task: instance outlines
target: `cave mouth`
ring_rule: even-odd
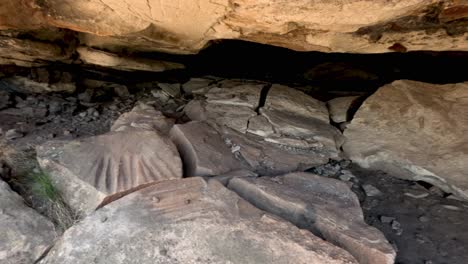
[[[365,54],[300,52],[278,47],[236,40],[218,40],[195,55],[177,55],[158,53],[132,53],[112,54],[123,61],[130,57],[133,61],[162,61],[184,65],[184,69],[176,69],[159,72],[139,70],[123,70],[114,66],[107,67],[84,62],[77,53],[71,63],[46,63],[38,67],[23,67],[12,65],[0,65],[0,176],[31,205],[64,230],[75,222],[66,203],[62,205],[67,216],[65,223],[54,217],[47,207],[50,200],[34,197],[34,190],[29,184],[31,171],[38,173],[36,165],[16,161],[35,160],[36,147],[55,140],[78,140],[108,133],[116,120],[143,101],[152,106],[178,125],[189,123],[192,119],[184,110],[189,103],[200,98],[200,94],[188,92],[183,85],[195,79],[206,83],[206,87],[235,88],[240,85],[260,86],[253,109],[254,115],[260,118],[269,106],[268,98],[280,84],[301,92],[324,105],[332,99],[351,96],[357,98],[347,105],[345,120],[325,119],[330,131],[342,134],[361,105],[382,87],[401,80],[408,80],[429,84],[428,93],[440,85],[456,84],[468,81],[468,52],[458,51],[434,52],[427,51],[395,52],[380,54]],[[462,263],[468,259],[464,247],[468,242],[468,229],[459,224],[468,219],[467,204],[446,188],[440,188],[426,181],[409,180],[378,169],[365,169],[340,154],[316,166],[303,167],[305,171],[346,182],[358,199],[364,212],[366,223],[379,229],[397,250],[396,263]],[[244,98],[233,93],[226,92],[213,100],[240,100],[239,109],[251,104],[249,91]],[[308,141],[303,138],[288,140],[294,143],[293,152],[303,153]],[[230,152],[238,154],[240,146],[229,141]],[[438,118],[435,114],[418,123],[420,127],[431,122],[431,117]],[[248,129],[253,122],[250,118],[246,125]],[[219,181],[229,181],[229,175]],[[280,125],[273,130],[282,131]],[[126,192],[116,194],[117,199]],[[310,119],[318,123],[324,120]],[[273,138],[282,144],[281,139]]]

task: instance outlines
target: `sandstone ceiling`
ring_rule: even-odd
[[[437,1],[421,0],[226,0],[18,0],[0,0],[0,63],[26,64],[32,60],[65,60],[74,54],[76,46],[87,46],[116,53],[129,52],[151,52],[156,51],[180,54],[193,54],[204,48],[212,41],[223,39],[237,39],[284,47],[300,51],[345,52],[356,53],[376,53],[396,51],[427,50],[443,51],[450,50],[468,51],[468,0]],[[64,43],[59,50],[50,44],[55,42]]]

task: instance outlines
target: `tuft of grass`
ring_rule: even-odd
[[[61,233],[76,223],[81,217],[71,209],[64,201],[60,192],[56,188],[50,176],[46,173],[42,171],[29,173],[29,183],[31,192],[32,200],[41,205],[35,205],[42,207],[44,214],[53,221],[57,229],[58,233]]]

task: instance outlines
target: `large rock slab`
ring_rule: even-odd
[[[468,118],[466,114],[468,110],[468,83],[463,83],[443,85],[436,85],[412,81],[402,80],[381,87],[378,91],[366,100],[356,113],[351,123],[345,131],[346,141],[343,147],[345,152],[351,159],[362,167],[382,170],[399,177],[406,179],[428,182],[460,197],[468,200],[468,177],[466,173],[468,169]]]
[[[86,214],[92,211],[107,197],[114,194],[125,192],[146,184],[164,180],[182,178],[182,164],[175,145],[167,138],[154,131],[143,131],[132,130],[123,132],[111,132],[107,134],[71,141],[54,141],[45,143],[37,148],[37,157],[42,169],[48,173],[67,203],[75,210]]]
[[[9,264],[25,264],[34,263],[48,248],[52,243],[55,237],[54,225],[47,219],[31,208],[26,206],[23,199],[17,193],[13,192],[7,184],[0,180],[0,224],[2,229],[0,237],[0,263]]]
[[[50,264],[113,263],[117,264],[130,263],[152,264],[157,263],[235,263],[241,264],[256,263],[310,263],[317,264],[358,263],[347,252],[316,237],[307,231],[299,229],[287,222],[267,214],[248,203],[216,181],[205,182],[202,178],[195,177],[179,180],[166,181],[142,189],[111,203],[100,209],[67,231],[40,264]]]
[[[188,123],[175,125],[170,132],[170,138],[175,143],[184,162],[185,172],[186,176],[213,176],[223,174],[233,170],[237,170],[242,168],[241,164],[234,156],[230,148],[226,145],[221,136],[216,130],[204,122],[193,121]]]
[[[347,250],[362,264],[393,264],[396,254],[393,248],[387,241],[382,233],[375,228],[368,226],[365,222],[358,198],[349,188],[346,184],[341,181],[308,173],[293,173],[273,178],[268,177],[254,178],[235,178],[230,181],[228,187],[260,209],[278,215],[302,228],[306,228],[322,236],[328,241]]]
[[[95,49],[84,47],[79,47],[77,50],[80,56],[80,59],[86,63],[91,64],[107,67],[114,68],[120,70],[132,71],[136,70],[154,72],[160,72],[168,70],[179,69],[183,69],[184,67],[182,64],[164,61],[155,60],[149,59],[126,57],[119,56],[119,55]]]
[[[102,0],[79,1],[73,0],[23,1],[19,3],[3,0],[0,4],[0,29],[21,29],[26,30],[50,27],[67,28],[81,33],[79,42],[85,45],[115,52],[124,50],[129,52],[140,51],[146,52],[157,51],[182,54],[195,53],[217,39],[237,39],[279,46],[302,51],[342,52],[361,53],[380,53],[394,50],[395,44],[403,50],[468,50],[466,16],[466,3],[463,1],[389,0],[364,1],[360,0],[336,1],[322,1],[298,0],[294,1],[274,0],[265,1],[247,0],[200,0],[196,1],[182,0],[176,4],[171,0],[136,0],[129,2]]]
[[[163,134],[168,134],[175,122],[175,120],[171,118],[168,118],[151,106],[143,103],[138,103],[131,111],[123,114],[114,122],[111,128],[111,131],[117,131],[140,130],[157,131]]]
[[[279,138],[285,146],[289,144],[285,142],[291,142],[299,140],[308,142],[321,147],[323,152],[327,152],[331,158],[337,158],[339,154],[339,149],[342,143],[342,135],[338,130],[329,124],[329,115],[325,103],[317,100],[307,95],[302,92],[286,86],[280,85],[273,85],[269,91],[266,100],[265,106],[260,109],[261,114],[266,117],[276,133],[276,137],[267,137],[273,142],[277,142]],[[302,146],[302,142],[298,144]]]

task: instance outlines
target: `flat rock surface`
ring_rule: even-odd
[[[370,264],[375,263],[390,264],[394,263],[396,253],[380,231],[365,224],[358,198],[344,182],[308,173],[292,173],[284,176],[272,178],[268,177],[252,178],[235,178],[230,181],[228,187],[259,208],[268,212],[278,215],[302,228],[306,228],[322,236],[327,240],[347,250],[361,263]]]
[[[205,122],[193,121],[185,124],[178,124],[173,127],[170,132],[170,138],[175,143],[184,162],[185,172],[186,176],[213,176],[225,173],[234,170],[242,169],[241,163],[237,160],[229,147],[224,142],[220,134]]]
[[[462,198],[468,199],[468,178],[466,174],[468,167],[468,118],[466,114],[468,110],[468,83],[437,85],[412,81],[400,80],[384,86],[366,100],[355,115],[351,123],[345,131],[346,142],[343,147],[345,152],[353,161],[365,168],[382,170],[399,177],[419,181],[426,181]]]
[[[9,264],[27,264],[32,263],[38,259],[47,249],[52,243],[55,237],[54,226],[50,221],[31,208],[26,206],[23,199],[16,193],[12,191],[6,183],[0,180],[0,223],[1,227],[0,244],[0,263]]]
[[[240,263],[310,263],[314,264],[357,263],[347,252],[316,237],[307,231],[299,229],[287,222],[267,214],[251,205],[216,181],[205,182],[202,178],[189,178],[180,180],[165,181],[137,191],[107,205],[94,213],[67,231],[40,264],[123,263]]]
[[[43,144],[37,148],[38,160],[43,170],[50,174],[57,187],[63,194],[64,198],[74,210],[88,212],[96,208],[106,196],[129,190],[144,184],[182,177],[182,164],[175,145],[168,139],[153,131],[128,131],[126,132],[112,132],[102,135],[71,141],[54,141]]]

